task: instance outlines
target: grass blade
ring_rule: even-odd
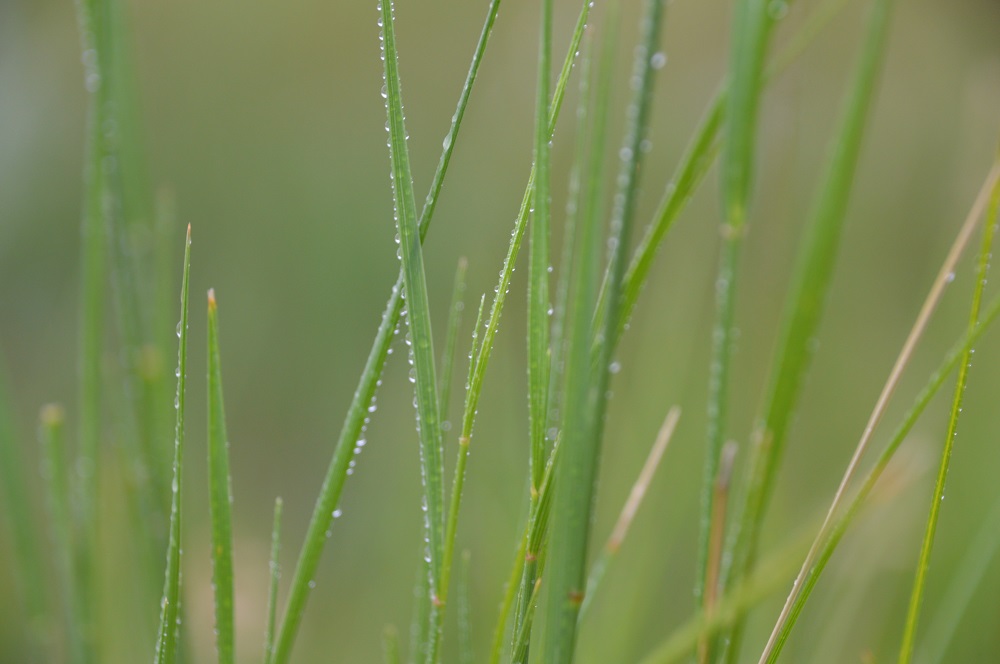
[[[794,622],[791,613],[805,586],[806,576],[810,574],[820,552],[820,548],[830,532],[852,479],[903,373],[947,285],[951,281],[955,266],[970,238],[988,200],[989,196],[1000,176],[1000,164],[995,164],[988,175],[935,280],[879,396],[834,497],[819,533],[804,561],[792,590],[787,599],[761,656],[760,662],[773,662],[780,647],[778,641],[787,638],[787,631],[790,627],[789,621]]]
[[[912,659],[916,631],[930,559],[955,437],[962,407],[963,398],[974,349],[970,348],[963,353],[959,366],[946,437],[942,451],[938,474],[916,572],[901,645],[899,659],[900,664],[908,664]],[[981,305],[990,261],[998,211],[1000,211],[1000,178],[994,184],[990,206],[984,226],[982,243],[978,262],[968,328],[972,332],[978,325]]]
[[[214,290],[209,290],[208,295],[208,463],[210,506],[212,525],[212,546],[213,580],[215,600],[215,623],[218,660],[220,664],[234,664],[234,596],[231,510],[232,496],[230,480],[228,447],[224,411],[218,334],[217,305]]]
[[[832,523],[829,511],[822,529],[814,540],[806,559],[808,567],[804,564],[793,584],[793,592],[788,599],[770,640],[760,661],[772,664],[777,660],[778,656],[818,579],[850,524],[856,519],[858,513],[894,454],[927,406],[943,385],[948,376],[957,366],[965,352],[975,344],[1000,315],[1000,298],[995,298],[984,312],[981,323],[973,331],[967,332],[932,375],[891,437],[887,446],[867,475],[861,487],[847,506],[839,513],[836,521]]]
[[[739,0],[733,19],[729,82],[725,113],[725,139],[720,173],[723,204],[722,244],[716,281],[716,315],[709,370],[707,443],[702,488],[695,593],[696,602],[704,606],[709,590],[707,586],[712,515],[714,511],[714,493],[727,426],[729,378],[731,365],[738,266],[747,216],[755,155],[756,119],[764,82],[763,75],[770,34],[774,23],[769,0]]]
[[[175,439],[173,462],[172,494],[165,576],[155,657],[156,664],[170,664],[176,660],[178,648],[178,634],[180,626],[181,544],[182,522],[183,457],[185,434],[185,413],[187,366],[187,345],[189,298],[191,232],[190,224],[186,232],[180,301],[181,305],[180,320],[177,327],[179,340],[178,348]]]
[[[785,308],[783,328],[772,366],[762,414],[751,435],[749,477],[735,531],[728,544],[726,558],[734,561],[732,570],[723,570],[723,585],[728,583],[730,574],[738,577],[747,573],[754,563],[760,530],[774,487],[784,448],[789,423],[812,358],[815,336],[829,288],[855,172],[886,46],[892,3],[879,1],[874,6],[863,48],[839,128],[831,144],[831,154],[817,199],[810,218]],[[741,627],[738,621],[729,649],[731,659],[738,655]]]
[[[269,571],[270,575],[266,619],[264,654],[264,662],[270,662],[273,653],[278,589],[281,573],[279,560],[280,548],[280,537],[283,502],[278,496],[275,501],[271,543],[271,551],[269,563]]]
[[[403,306],[402,294],[403,277],[402,269],[393,287],[374,341],[349,407],[311,517],[305,539],[293,575],[286,606],[276,640],[273,664],[287,664],[296,637],[326,539],[325,533],[330,527],[358,441],[364,430],[364,421],[373,400]],[[420,238],[426,237],[471,93],[501,1],[491,0],[486,19],[454,114],[449,132],[444,139],[442,152],[420,218]]]
[[[529,441],[530,448],[529,463],[530,480],[529,521],[535,519],[546,454],[546,433],[548,426],[548,398],[551,351],[549,343],[549,327],[550,309],[548,272],[550,265],[549,247],[550,235],[550,149],[547,117],[548,113],[552,32],[552,0],[542,0],[539,34],[538,67],[536,97],[534,163],[536,175],[530,233],[527,322]],[[517,635],[524,622],[535,583],[538,561],[529,547],[516,606],[513,633]],[[527,643],[521,658],[527,659]],[[514,662],[519,655],[515,650]]]
[[[661,0],[649,0],[644,11],[633,73],[637,85],[628,115],[617,194],[611,220],[610,258],[604,291],[610,296],[601,304],[604,320],[599,329],[592,323],[598,294],[596,280],[597,270],[593,263],[597,232],[592,223],[586,227],[579,246],[580,266],[572,307],[564,432],[565,453],[556,468],[549,594],[544,655],[545,662],[571,662],[575,648],[578,615],[585,591],[585,566],[597,465],[609,377],[612,332],[617,326],[620,302],[620,287],[625,268],[625,252],[629,248],[637,193],[643,141],[646,137],[655,69],[654,61],[664,9]],[[597,362],[592,366],[592,348],[597,348]]]
[[[399,252],[404,274],[404,296],[407,308],[407,340],[412,371],[410,381],[415,383],[417,414],[417,428],[420,440],[421,464],[424,492],[426,558],[429,563],[430,641],[426,653],[428,664],[436,663],[441,632],[440,603],[445,535],[445,500],[442,440],[429,303],[410,169],[394,28],[393,8],[390,0],[380,2],[382,25],[381,41],[384,59],[394,204],[399,238]]]
[[[398,641],[398,633],[394,626],[388,625],[383,631],[382,639],[383,653],[383,661],[387,664],[400,664],[400,657]]]

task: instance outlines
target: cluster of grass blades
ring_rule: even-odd
[[[741,253],[751,217],[759,109],[768,83],[803,50],[845,1],[828,0],[776,56],[769,47],[788,4],[774,0],[736,0],[730,65],[642,236],[637,218],[658,72],[667,62],[660,46],[668,2],[643,0],[614,190],[605,191],[605,165],[611,130],[613,77],[621,30],[617,3],[609,2],[598,25],[592,0],[583,0],[558,74],[553,78],[554,0],[540,0],[533,159],[492,300],[482,295],[472,328],[463,407],[457,432],[445,427],[465,308],[467,261],[458,264],[443,344],[435,344],[423,246],[502,0],[491,0],[429,191],[418,213],[410,162],[393,4],[377,3],[392,190],[400,269],[337,441],[282,603],[279,591],[282,501],[275,500],[262,660],[267,664],[286,664],[291,658],[328,534],[357,455],[396,330],[404,326],[422,479],[424,549],[408,661],[423,664],[444,662],[446,617],[455,597],[458,662],[569,664],[576,659],[578,634],[678,427],[680,408],[668,408],[661,430],[603,548],[592,547],[598,473],[616,351],[666,235],[720,154],[721,224],[707,403],[707,428],[695,575],[695,614],[645,655],[643,664],[674,662],[692,655],[699,663],[740,661],[747,653],[746,620],[756,605],[790,582],[797,562],[805,558],[758,661],[774,663],[837,545],[876,491],[878,480],[919,417],[956,367],[958,376],[899,652],[899,664],[908,664],[917,652],[940,662],[971,594],[999,546],[993,513],[921,641],[921,610],[943,492],[974,346],[1000,314],[1000,299],[984,305],[986,280],[1000,201],[1000,156],[994,164],[907,337],[826,514],[815,519],[819,534],[806,531],[772,554],[760,556],[761,533],[789,437],[790,424],[810,365],[887,46],[893,0],[870,0],[863,42],[797,258],[766,389],[745,454],[732,439],[728,420]],[[78,431],[75,455],[67,444],[65,412],[55,404],[42,409],[40,434],[50,534],[56,553],[58,608],[50,607],[5,396],[0,390],[0,466],[27,611],[32,618],[56,613],[65,636],[53,657],[80,664],[103,661],[97,609],[102,418],[110,382],[126,397],[116,419],[132,476],[125,478],[136,524],[142,599],[154,597],[161,577],[159,620],[149,648],[156,664],[188,661],[181,584],[191,231],[188,226],[183,252],[173,446],[165,444],[167,380],[160,369],[166,352],[164,284],[170,283],[170,204],[153,205],[142,174],[122,6],[114,0],[81,0],[79,7],[90,109],[83,229]],[[456,555],[463,492],[483,386],[522,242],[528,237],[527,317],[527,508],[487,652],[476,652],[471,634],[470,554]],[[207,446],[215,645],[219,664],[237,662],[231,477],[223,398],[217,299],[207,292]],[[923,388],[858,488],[852,488],[863,457],[969,241],[986,218],[966,330]],[[574,72],[579,89],[573,163],[559,259],[554,261],[551,149],[556,126]],[[113,302],[124,363],[114,382],[102,374],[105,305]],[[385,664],[403,662],[405,645],[390,625],[381,643]],[[132,241],[144,223],[158,240],[141,262]],[[445,458],[447,436],[457,437],[457,456],[448,488]],[[37,635],[38,649],[53,647],[45,635]],[[147,275],[139,264],[158,266]]]

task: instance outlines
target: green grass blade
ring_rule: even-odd
[[[581,606],[579,620],[582,622],[608,567],[613,561],[626,537],[631,524],[644,498],[646,492],[661,461],[676,428],[680,415],[680,408],[674,405],[668,413],[638,477],[607,541],[590,568],[583,602]]]
[[[443,353],[441,363],[438,391],[440,396],[441,410],[440,416],[443,428],[447,422],[446,430],[450,429],[448,417],[451,389],[451,381],[457,344],[458,331],[461,325],[462,315],[464,308],[465,279],[468,265],[466,260],[463,256],[459,260],[455,275]]]
[[[549,360],[549,328],[550,308],[548,272],[550,264],[549,246],[550,236],[550,149],[547,117],[548,113],[552,32],[552,0],[541,0],[541,10],[536,101],[534,163],[536,172],[529,246],[528,307],[527,311],[529,424],[531,486],[533,497],[537,495],[545,465]]]
[[[16,564],[15,581],[22,600],[26,616],[35,623],[44,614],[46,607],[46,587],[41,565],[40,548],[31,508],[32,502],[25,480],[27,474],[16,437],[6,383],[6,374],[0,361],[0,484],[3,490],[4,506],[2,510],[9,525],[10,539]],[[40,634],[32,633],[29,637],[37,643]]]
[[[187,346],[190,264],[191,230],[189,225],[186,233],[182,279],[180,320],[177,327],[179,340],[178,347],[175,438],[169,537],[166,559],[165,576],[155,657],[156,664],[170,664],[177,660],[178,634],[180,627],[181,544],[182,522],[183,457],[185,433],[185,413],[187,366]]]
[[[458,624],[459,664],[474,664],[475,659],[472,635],[472,627],[470,593],[470,570],[471,552],[465,549],[462,556],[457,597],[457,608]]]
[[[511,278],[525,230],[534,194],[536,169],[533,163],[506,255],[504,260],[485,332],[475,364],[475,369],[467,395],[463,419],[462,435],[471,438],[485,371],[488,365]],[[559,77],[556,82],[548,112],[548,133],[551,140],[560,112],[565,92],[587,23],[591,6],[590,0],[584,0]]]
[[[507,620],[515,602],[519,586],[519,582],[522,577],[529,532],[527,526],[519,540],[519,544],[515,554],[511,572],[504,586],[504,593],[499,607],[497,623],[494,629],[489,661],[490,664],[499,664],[503,651],[504,638],[507,631]]]
[[[349,407],[311,517],[306,536],[293,575],[286,606],[276,640],[273,664],[287,664],[297,634],[326,539],[325,533],[330,527],[359,439],[363,432],[366,418],[373,400],[403,306],[402,294],[403,277],[402,269],[394,285],[353,398]],[[472,90],[501,1],[492,0],[452,121],[452,125],[443,143],[442,153],[420,217],[420,238],[426,238]]]
[[[950,643],[974,595],[982,586],[983,579],[1000,549],[1000,500],[997,500],[957,567],[929,622],[925,637],[917,651],[918,661],[928,664],[935,664],[944,661]]]
[[[279,558],[280,552],[280,538],[283,501],[278,496],[275,501],[271,542],[271,550],[269,564],[269,586],[266,619],[264,651],[264,663],[270,662],[273,653],[278,589],[281,573]]]
[[[42,467],[55,560],[62,597],[69,661],[75,664],[91,661],[91,655],[82,630],[86,610],[81,592],[81,577],[78,572],[79,549],[74,530],[74,516],[70,500],[70,477],[67,465],[67,448],[65,438],[65,412],[60,405],[50,404],[41,409],[39,435],[42,451]]]
[[[762,414],[751,436],[751,459],[748,471],[749,479],[736,532],[730,540],[725,558],[734,561],[732,571],[723,571],[723,584],[728,584],[728,577],[745,575],[754,562],[760,530],[776,480],[788,429],[813,354],[814,340],[830,284],[852,185],[886,47],[891,2],[876,2],[868,27],[863,49],[846,102],[839,128],[831,142],[831,154],[809,222],[785,308],[783,328],[772,366]],[[736,656],[740,638],[736,637],[730,647],[731,658]],[[738,622],[736,633],[742,631]]]
[[[234,596],[232,522],[231,511],[232,498],[227,437],[224,411],[218,333],[217,304],[213,289],[208,291],[208,465],[210,506],[212,526],[212,547],[213,581],[215,600],[215,624],[218,661],[222,664],[234,664]]]
[[[649,0],[643,15],[640,40],[636,50],[633,78],[637,83],[629,110],[616,197],[611,222],[610,257],[605,290],[609,295],[602,304],[604,321],[598,330],[591,325],[597,301],[597,272],[592,263],[597,230],[591,223],[582,236],[579,252],[581,263],[573,306],[564,431],[566,450],[556,468],[550,577],[543,660],[554,663],[571,661],[575,650],[577,619],[585,588],[585,566],[593,503],[594,486],[608,388],[612,330],[616,329],[620,303],[620,287],[625,269],[625,253],[629,248],[638,188],[638,178],[650,111],[657,49],[664,8],[661,0]],[[597,347],[597,364],[591,367],[591,350]]]
[[[714,508],[714,491],[727,424],[729,376],[731,366],[735,308],[736,282],[749,201],[755,156],[756,120],[764,83],[763,75],[770,34],[774,23],[769,0],[738,0],[733,20],[729,83],[726,102],[723,157],[720,171],[723,209],[722,242],[716,279],[716,315],[709,370],[707,443],[702,486],[700,524],[696,562],[695,600],[702,605],[708,593],[707,582],[711,521]]]
[[[791,592],[786,600],[762,654],[760,662],[773,661],[794,621],[793,611],[801,610],[800,598],[807,586],[806,577],[811,574],[823,544],[827,539],[835,520],[846,497],[848,488],[895,391],[903,373],[909,362],[947,285],[952,280],[955,267],[988,201],[990,193],[1000,177],[1000,164],[995,164],[988,175],[938,273],[882,389],[828,510],[827,516],[804,562]]]
[[[436,663],[442,627],[440,604],[445,534],[445,497],[442,440],[429,304],[423,259],[412,187],[412,175],[410,169],[394,28],[393,8],[390,0],[383,0],[381,4],[382,20],[382,43],[385,68],[393,193],[399,240],[399,255],[403,266],[409,360],[412,368],[411,381],[415,383],[417,414],[417,428],[420,440],[421,464],[424,492],[426,556],[429,560],[430,614],[431,629],[426,661],[430,664]]]
[[[927,522],[916,571],[898,660],[900,664],[908,664],[912,658],[923,595],[941,505],[960,414],[969,371],[974,350],[970,348],[964,352],[959,365],[947,431],[942,451],[938,474],[933,493]],[[993,187],[990,206],[984,226],[983,238],[978,262],[968,327],[971,332],[978,326],[981,305],[990,261],[998,211],[1000,207],[1000,178]]]
[[[545,464],[548,421],[548,398],[550,363],[549,327],[550,309],[549,289],[551,200],[550,195],[550,149],[547,117],[548,113],[552,32],[552,0],[542,0],[539,34],[538,65],[536,96],[534,162],[536,176],[530,226],[527,325],[529,440],[530,449],[529,462],[530,481],[529,520],[534,519]],[[537,563],[529,544],[528,557],[526,561],[517,603],[515,607],[514,634],[518,634],[527,612],[535,579]],[[522,656],[527,658],[527,643]]]

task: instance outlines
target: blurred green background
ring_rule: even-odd
[[[396,272],[375,2],[133,2],[127,2],[150,180],[176,199],[178,287],[183,223],[194,227],[184,580],[189,629],[196,662],[213,654],[204,444],[204,291],[213,286],[218,294],[235,508],[238,653],[242,661],[257,661],[262,641],[271,505],[276,494],[285,498],[284,563],[289,573],[338,431]],[[775,548],[826,507],[888,370],[994,154],[1000,117],[1000,3],[992,0],[898,2],[889,56],[860,169],[817,356],[797,416],[762,547]],[[684,408],[678,435],[581,633],[579,662],[635,661],[690,616],[718,217],[714,172],[668,237],[623,344],[606,433],[593,547],[605,538],[669,406]],[[0,348],[35,509],[42,518],[35,430],[39,406],[57,400],[75,417],[81,203],[86,105],[75,12],[69,0],[1,0],[0,16]],[[295,652],[296,661],[376,662],[384,624],[408,631],[421,539],[420,485],[410,386],[398,354],[391,356],[364,452],[346,488]],[[867,2],[853,0],[767,94],[760,122],[761,162],[737,308],[740,325],[729,436],[744,444],[761,394],[797,242],[860,38]],[[440,346],[453,271],[460,255],[469,257],[469,301],[492,292],[530,164],[537,27],[535,2],[504,0],[426,247],[428,278]],[[854,662],[868,649],[882,662],[897,648],[948,408],[940,398],[906,442],[902,489],[851,533],[788,645],[786,662]],[[472,450],[458,545],[471,551],[473,632],[478,654],[484,654],[526,509],[527,427],[523,274],[518,270],[487,379]],[[397,1],[397,32],[418,201],[426,192],[488,2]],[[668,59],[658,83],[639,219],[648,221],[694,125],[726,68],[730,3],[673,0],[662,39]],[[994,398],[1000,393],[1000,337],[990,333],[976,355],[929,580],[927,620],[975,530],[995,502],[1000,453]],[[150,659],[159,600],[136,590],[123,490],[114,480],[115,440],[111,430],[105,447],[103,623],[110,663]],[[887,431],[964,325],[973,274],[966,259],[887,417]],[[1000,565],[995,565],[977,593],[948,661],[1000,662]],[[0,662],[31,662],[7,530],[0,532]],[[625,2],[613,125],[621,127],[639,2]],[[572,151],[573,113],[565,112],[555,137],[554,208],[562,211]],[[747,655],[753,659],[780,606],[779,592],[753,614]],[[575,19],[577,2],[556,5],[556,52],[560,61]],[[818,3],[804,0],[794,6],[776,36],[780,46]],[[107,366],[118,362],[109,331]]]

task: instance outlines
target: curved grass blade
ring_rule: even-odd
[[[728,543],[725,559],[734,561],[730,570],[723,570],[723,585],[728,584],[730,575],[746,575],[754,563],[760,530],[773,492],[790,422],[813,355],[815,335],[821,318],[835,263],[843,224],[881,66],[886,49],[891,3],[877,2],[870,20],[863,49],[846,102],[840,126],[831,144],[830,157],[818,196],[810,218],[785,308],[784,319],[778,350],[774,357],[762,413],[751,436],[747,486],[738,506],[736,529]],[[742,621],[738,621],[729,646],[730,662],[738,655]]]
[[[380,2],[382,25],[381,40],[385,70],[393,194],[399,240],[399,252],[404,274],[404,296],[407,308],[407,340],[409,347],[409,360],[412,366],[411,381],[415,383],[417,414],[417,430],[420,438],[421,464],[424,492],[426,559],[429,563],[430,640],[426,652],[427,664],[436,664],[441,633],[440,604],[445,535],[445,499],[442,439],[429,303],[418,224],[413,194],[394,30],[393,8],[390,0]]]
[[[966,350],[973,347],[1000,315],[1000,297],[994,299],[984,312],[981,322],[973,331],[967,332],[932,375],[891,437],[889,443],[866,477],[862,485],[847,507],[839,511],[836,521],[832,520],[829,511],[819,533],[814,540],[805,562],[793,584],[793,592],[789,597],[760,660],[761,664],[775,662],[818,579],[850,524],[854,521],[884,470],[905,438],[952,371],[956,368]]]
[[[169,539],[166,558],[165,575],[155,659],[156,664],[172,664],[177,658],[180,617],[182,502],[183,479],[182,475],[185,432],[185,417],[187,362],[187,343],[189,300],[191,229],[188,224],[185,242],[180,302],[182,307],[178,328],[178,352],[175,437]]]
[[[757,115],[764,84],[764,68],[770,35],[774,24],[769,0],[738,0],[733,20],[729,83],[726,102],[723,155],[720,172],[723,203],[722,245],[716,279],[716,314],[709,370],[707,443],[702,486],[700,524],[696,564],[695,601],[703,606],[708,595],[709,553],[712,516],[714,511],[714,493],[727,426],[729,379],[731,365],[735,309],[736,283],[749,202],[755,155]]]
[[[830,532],[852,479],[904,371],[947,285],[951,280],[956,265],[987,203],[990,193],[1000,177],[1000,164],[995,164],[987,177],[940,270],[936,277],[906,340],[879,396],[833,499],[823,524],[803,564],[792,590],[787,599],[761,656],[760,663],[773,661],[780,647],[794,618],[791,613],[806,585],[806,576],[810,574],[820,552],[820,548]]]
[[[232,496],[230,480],[228,448],[224,411],[218,334],[217,305],[214,290],[208,290],[208,465],[210,506],[212,525],[212,547],[213,581],[215,600],[215,626],[219,664],[234,664],[234,604],[233,553],[231,511]]]
[[[384,313],[346,416],[312,514],[302,548],[293,575],[286,606],[276,640],[273,664],[287,664],[300,624],[326,539],[325,533],[330,527],[360,435],[373,400],[403,306],[402,294],[403,277],[402,269],[393,287]],[[443,142],[443,149],[421,214],[419,227],[421,240],[426,237],[472,90],[501,1],[491,0],[486,19],[453,117],[450,129]]]
[[[514,605],[519,587],[519,582],[522,576],[530,528],[526,527],[524,532],[519,539],[519,543],[510,574],[504,586],[504,594],[499,607],[498,618],[494,631],[489,660],[489,664],[499,664],[503,651],[503,643],[507,628],[507,619]]]
[[[929,515],[915,575],[899,657],[899,664],[909,664],[912,658],[923,593],[946,481],[958,423],[962,409],[963,398],[974,349],[970,348],[964,352],[960,362],[945,441],[943,446],[937,479],[932,497]],[[991,257],[998,212],[1000,208],[1000,178],[993,187],[990,206],[984,226],[982,243],[978,262],[968,327],[971,332],[977,327]]]
[[[270,576],[266,618],[264,653],[264,662],[270,662],[273,653],[278,589],[281,573],[279,560],[280,550],[280,537],[283,502],[278,496],[275,501],[271,543],[271,551],[269,565]]]

